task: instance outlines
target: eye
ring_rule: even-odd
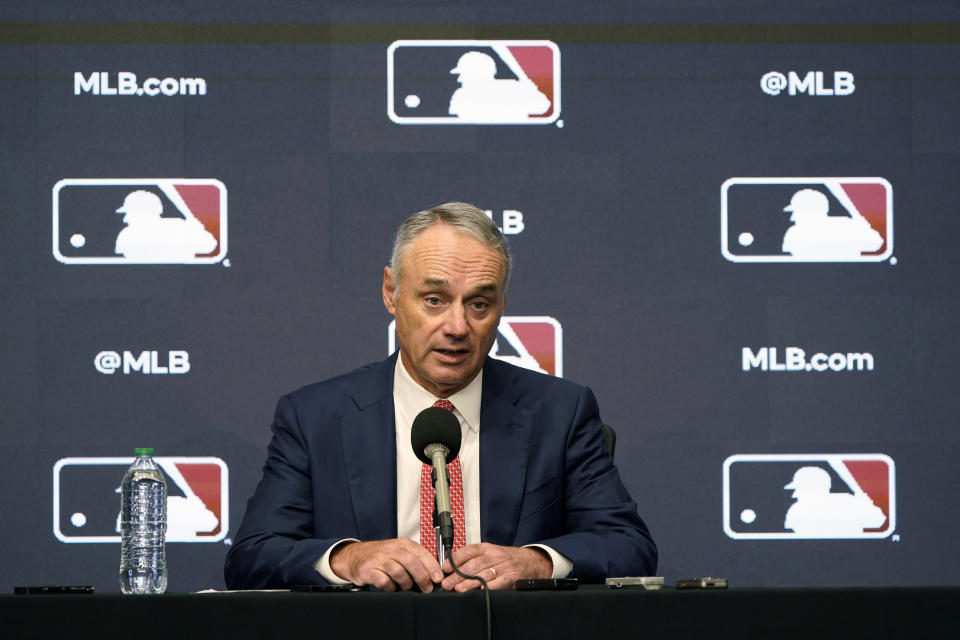
[[[490,306],[488,302],[479,300],[471,303],[472,308],[477,311],[482,311],[486,310]]]
[[[431,306],[439,306],[441,302],[440,298],[436,296],[429,296],[425,298],[426,305]]]

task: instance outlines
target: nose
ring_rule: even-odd
[[[446,314],[444,326],[444,333],[447,335],[457,339],[463,339],[467,335],[469,328],[466,319],[466,312],[462,305],[456,304],[451,304],[447,314]]]

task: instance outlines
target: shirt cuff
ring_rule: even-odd
[[[336,585],[342,585],[351,584],[351,582],[343,579],[336,575],[332,570],[329,563],[330,556],[333,550],[340,545],[347,542],[360,542],[356,539],[348,538],[339,541],[330,546],[322,556],[316,560],[313,564],[314,569],[325,579],[331,584]]]
[[[573,562],[546,545],[538,544],[525,545],[525,546],[540,549],[549,555],[553,565],[553,572],[551,577],[555,579],[562,578],[566,578],[571,572],[573,568]]]

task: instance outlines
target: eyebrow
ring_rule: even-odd
[[[495,292],[499,290],[499,287],[495,284],[487,283],[477,287],[477,290],[482,293]]]
[[[426,278],[420,282],[420,288],[435,289],[443,289],[449,287],[450,285],[448,280],[440,278]],[[499,289],[499,285],[492,283],[486,283],[478,286],[475,290],[478,293],[496,293]]]

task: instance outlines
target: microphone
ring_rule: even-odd
[[[446,464],[457,457],[461,444],[461,429],[456,416],[449,410],[438,407],[432,407],[422,410],[413,421],[411,433],[411,443],[414,453],[423,462],[434,467],[433,473],[436,505],[442,549],[449,553],[453,546],[454,528],[450,507],[449,482]]]

